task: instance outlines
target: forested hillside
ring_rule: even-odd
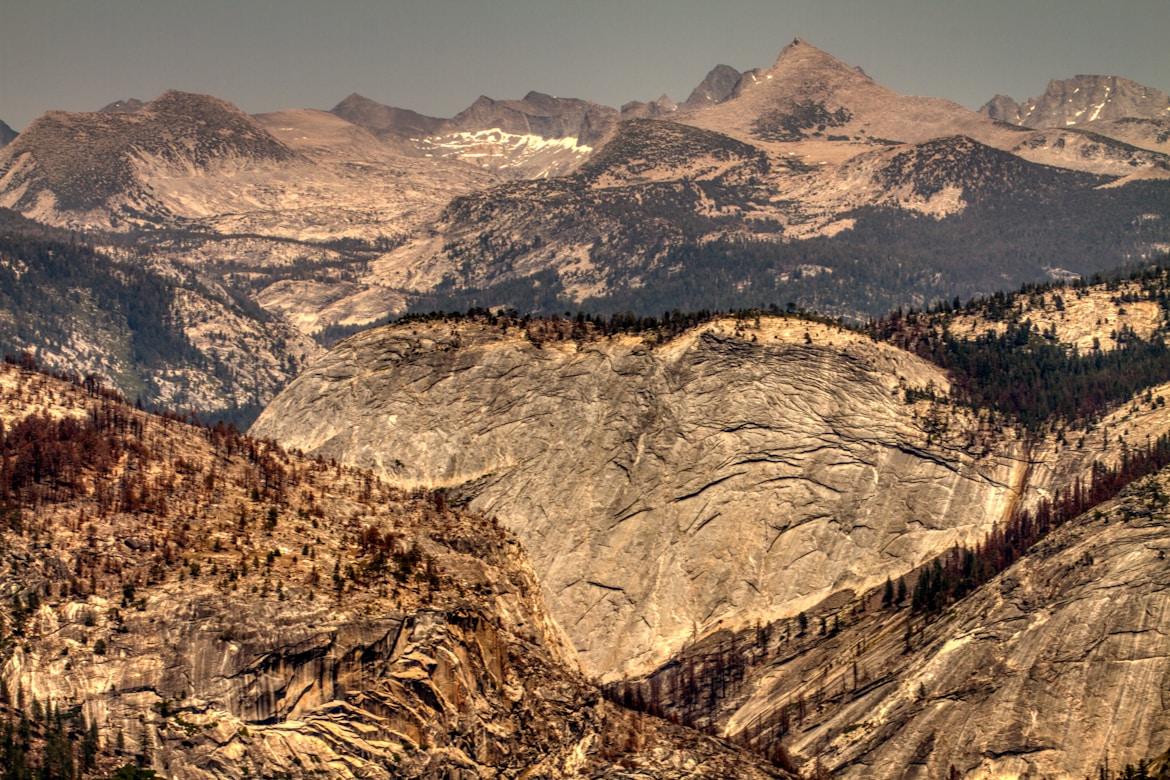
[[[867,330],[877,338],[886,340],[932,361],[951,374],[953,399],[1013,417],[1031,429],[1057,422],[1076,427],[1089,426],[1107,410],[1170,378],[1170,351],[1165,340],[1170,327],[1170,257],[1164,257],[1141,270],[1061,284],[1029,285],[1020,291],[975,298],[962,305],[943,301],[927,312],[898,311],[870,323]],[[1143,304],[1155,307],[1157,324],[1143,336],[1124,323],[1110,327],[1099,319],[1091,347],[1083,350],[1059,339],[1056,323],[1043,327],[1035,321],[1044,316],[1065,320],[1081,300],[1095,297],[1107,299],[1121,316]],[[964,335],[954,332],[958,319],[981,321]],[[1164,398],[1147,396],[1144,403],[1165,404]]]
[[[939,218],[888,207],[864,207],[841,217],[851,227],[832,236],[793,241],[756,240],[746,237],[698,241],[706,225],[686,203],[656,215],[673,226],[655,237],[655,222],[643,220],[642,211],[627,211],[625,219],[638,221],[622,233],[622,241],[600,241],[591,251],[591,261],[606,273],[607,293],[578,300],[568,295],[563,277],[551,269],[478,287],[453,276],[411,304],[411,312],[466,310],[470,306],[510,306],[535,313],[578,311],[656,315],[671,310],[767,308],[792,303],[801,308],[858,321],[883,316],[898,306],[923,308],[955,296],[965,299],[1072,276],[1086,276],[1143,259],[1150,247],[1170,243],[1170,187],[1162,181],[1135,182],[1116,188],[1063,188],[1039,180],[1026,186],[974,189],[961,213]],[[633,235],[642,248],[657,241],[662,255],[653,262],[633,261],[633,249],[622,244]],[[694,235],[676,235],[694,224]],[[531,249],[522,246],[512,253],[518,256]],[[623,219],[620,208],[608,219]]]
[[[577,670],[562,636],[547,616],[525,552],[495,519],[452,507],[443,492],[396,489],[369,471],[299,455],[225,426],[195,426],[173,415],[146,415],[94,380],[44,376],[28,366],[0,365],[0,560],[7,574],[0,582],[0,780],[39,780],[114,777],[249,778],[421,778],[516,776],[535,767],[548,777],[624,778],[632,768],[660,778],[790,778],[754,755],[707,736],[615,707]]]
[[[103,375],[129,397],[150,405],[195,411],[214,419],[222,417],[246,426],[268,398],[316,348],[310,340],[275,320],[247,297],[222,284],[206,285],[192,272],[179,273],[155,271],[130,241],[113,244],[118,257],[92,247],[93,238],[35,223],[11,211],[0,208],[0,353],[32,352],[45,367]]]

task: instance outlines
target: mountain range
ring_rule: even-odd
[[[616,108],[533,92],[518,100],[480,99],[451,119],[428,117],[352,94],[328,112],[301,108],[252,117],[214,97],[169,92],[152,101],[121,99],[92,114],[48,112],[0,150],[0,205],[48,225],[81,232],[96,249],[117,256],[127,244],[165,279],[186,278],[249,303],[236,314],[251,318],[258,310],[321,342],[406,312],[508,307],[535,313],[572,311],[637,313],[789,304],[862,322],[896,307],[984,294],[1030,282],[1087,275],[1155,255],[1170,245],[1166,208],[1170,183],[1170,123],[1164,93],[1112,77],[1076,77],[1022,108],[998,96],[980,114],[942,99],[901,96],[799,38],[783,49],[773,66],[743,72],[717,65],[682,104],[668,98]],[[203,408],[237,405],[241,395],[267,400],[284,380],[273,376],[239,392],[229,387],[189,393]],[[18,339],[5,345],[10,351],[37,346],[47,362],[62,363],[63,352]],[[111,357],[90,349],[86,366],[110,365]],[[137,395],[148,383],[142,374],[122,388]],[[148,388],[146,399],[173,403],[173,396]],[[230,358],[223,365],[239,376],[247,371]]]
[[[144,779],[473,777],[672,778],[1170,778],[1170,583],[1165,562],[1170,501],[1170,106],[1164,93],[1112,76],[1076,76],[1023,103],[997,95],[978,113],[941,99],[900,95],[798,38],[766,69],[715,67],[690,95],[611,107],[533,92],[516,101],[482,97],[453,118],[434,118],[351,95],[329,111],[296,108],[252,117],[218,97],[170,91],[150,101],[123,98],[93,113],[48,112],[0,148],[0,431],[0,771],[12,776]]]

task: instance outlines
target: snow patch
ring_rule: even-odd
[[[554,175],[561,169],[569,167],[591,154],[594,148],[582,144],[574,137],[546,138],[538,135],[509,133],[497,127],[478,131],[468,131],[424,138],[420,143],[428,157],[432,156],[461,159],[483,167],[498,170],[534,167],[540,169],[534,174],[539,177]]]

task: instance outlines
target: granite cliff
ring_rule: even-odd
[[[923,401],[907,404],[907,390],[932,388],[946,394],[947,376],[924,361],[850,331],[797,319],[716,320],[658,342],[644,335],[573,339],[571,322],[558,330],[445,322],[411,323],[366,332],[343,343],[294,381],[263,413],[252,430],[297,448],[373,468],[400,485],[446,488],[480,512],[499,517],[528,547],[554,615],[571,638],[587,671],[607,679],[647,670],[719,625],[740,626],[806,610],[840,589],[865,589],[913,568],[954,543],[979,538],[1020,499],[1029,456],[1024,441],[968,412]]]

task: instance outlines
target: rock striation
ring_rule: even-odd
[[[1025,468],[1022,443],[1010,439],[992,455],[977,420],[906,399],[906,388],[948,388],[944,374],[926,363],[857,334],[801,320],[766,317],[763,322],[719,320],[660,341],[655,336],[573,337],[567,328],[556,333],[482,323],[418,322],[369,331],[345,341],[297,379],[261,414],[252,431],[310,453],[372,467],[401,485],[443,487],[514,530],[530,552],[554,617],[566,629],[588,673],[609,679],[650,669],[713,628],[796,615],[838,590],[870,588],[957,542],[981,537],[1018,497]]]
[[[720,631],[699,640],[646,677],[610,685],[614,698],[724,735],[767,754],[782,743],[789,756],[804,764],[818,764],[842,778],[963,777],[1128,777],[1122,769],[1158,758],[1163,767],[1170,736],[1165,684],[1170,666],[1165,645],[1170,587],[1164,563],[1170,540],[1164,521],[1170,472],[1163,471],[1063,525],[994,579],[940,612],[926,612],[897,592],[839,593],[799,619],[778,620],[737,631]],[[915,592],[930,566],[903,578]]]

